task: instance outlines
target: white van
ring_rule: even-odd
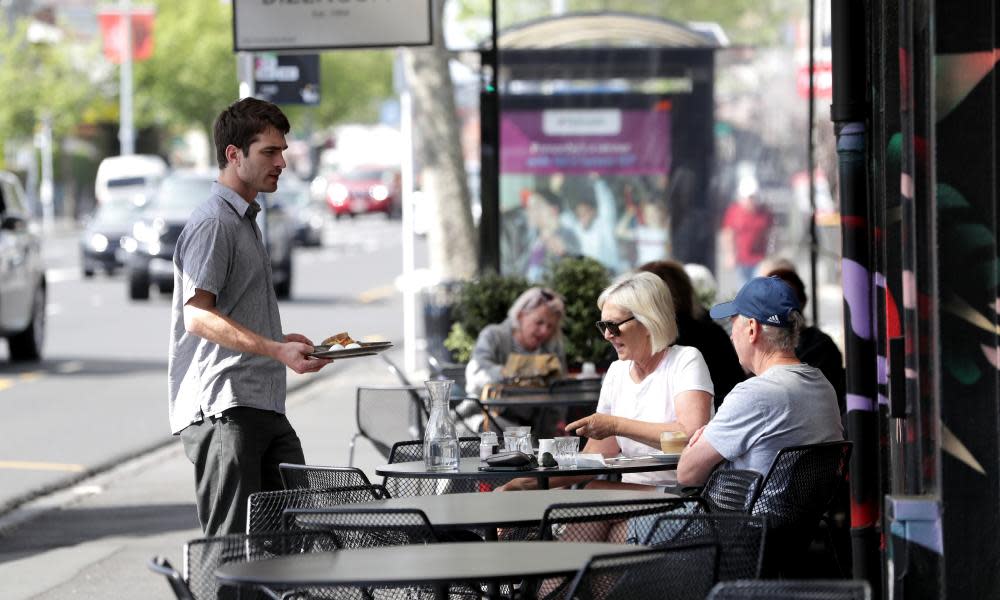
[[[151,198],[159,184],[168,171],[168,166],[164,159],[156,155],[141,155],[135,155],[106,157],[99,165],[95,181],[95,196],[98,204],[114,203],[120,200],[128,201],[137,206],[142,206]]]

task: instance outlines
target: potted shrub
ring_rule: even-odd
[[[584,362],[593,362],[599,367],[606,367],[608,346],[594,325],[600,318],[600,311],[597,307],[597,298],[610,282],[608,271],[600,262],[588,257],[566,257],[552,264],[545,278],[545,285],[560,293],[566,300],[566,313],[563,320],[563,339],[568,363],[571,370],[578,370]]]

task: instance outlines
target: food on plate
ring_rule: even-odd
[[[327,345],[331,346],[331,349],[337,349],[332,347],[334,344],[344,347],[357,342],[351,338],[347,332],[341,332],[325,339],[322,343],[322,345]]]
[[[345,349],[360,349],[361,345],[357,342],[353,342],[344,346]]]

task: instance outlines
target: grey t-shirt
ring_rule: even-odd
[[[169,412],[172,433],[178,433],[188,425],[236,406],[250,407],[285,413],[286,378],[284,365],[267,357],[233,351],[187,332],[184,325],[183,308],[198,288],[216,295],[216,307],[220,312],[262,336],[278,341],[283,337],[276,296],[273,289],[270,262],[255,220],[259,205],[249,204],[233,190],[217,182],[212,185],[211,196],[194,211],[179,237],[173,258],[174,286],[171,316],[170,350],[168,364]]]
[[[774,366],[762,374],[740,383],[726,396],[718,412],[705,428],[703,435],[715,450],[731,463],[731,468],[750,469],[766,475],[778,451],[784,447],[844,440],[843,428],[835,391],[820,370],[804,364]]]

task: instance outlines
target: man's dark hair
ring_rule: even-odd
[[[223,169],[227,166],[226,149],[230,144],[240,148],[244,156],[248,156],[250,147],[257,136],[269,128],[273,128],[286,135],[290,130],[289,120],[275,104],[251,97],[247,97],[232,104],[220,113],[214,123],[213,134],[219,168]]]
[[[694,291],[690,278],[681,264],[672,260],[660,260],[646,263],[640,266],[637,270],[653,273],[662,279],[670,291],[674,303],[675,311],[678,315],[693,316],[693,305]]]

